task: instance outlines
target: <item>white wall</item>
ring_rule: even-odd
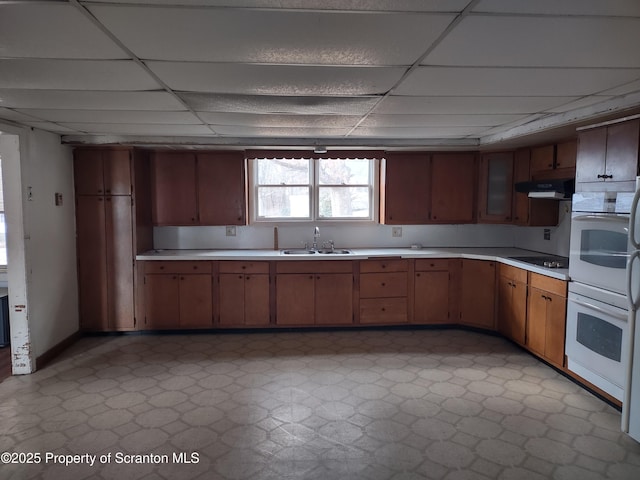
[[[499,225],[452,225],[402,226],[402,238],[392,238],[392,226],[372,224],[359,226],[320,225],[320,242],[334,240],[336,247],[357,248],[382,247],[406,247],[418,243],[424,246],[437,247],[513,247],[516,227]],[[273,227],[259,226],[236,227],[236,237],[225,236],[225,227],[155,227],[154,232],[154,249],[220,249],[233,248],[256,249],[273,249]],[[305,241],[311,243],[313,239],[313,224],[302,226],[294,226],[282,225],[278,226],[279,248],[290,248],[301,247]]]
[[[571,200],[559,202],[559,222],[558,226],[550,228],[550,240],[544,240],[544,227],[521,227],[516,229],[514,246],[521,248],[567,257],[569,256],[570,227],[571,221]]]
[[[72,149],[61,145],[60,136],[39,130],[26,130],[26,151],[21,154],[23,177],[25,240],[29,310],[29,324],[33,354],[37,357],[79,330],[75,238],[75,212],[73,182]],[[63,194],[63,206],[55,206],[54,200],[55,191]]]

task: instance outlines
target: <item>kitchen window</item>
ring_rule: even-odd
[[[253,222],[355,221],[360,222],[375,221],[377,214],[377,159],[371,158],[252,158],[250,162],[253,188],[250,200]]]

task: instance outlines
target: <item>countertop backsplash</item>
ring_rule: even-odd
[[[402,237],[392,237],[393,226],[376,224],[362,225],[327,225],[319,224],[320,231],[319,244],[332,239],[337,247],[349,248],[408,247],[416,243],[426,247],[519,247],[552,253],[556,252],[539,248],[524,247],[517,242],[525,243],[529,237],[538,236],[537,228],[479,224],[461,225],[402,225]],[[154,249],[273,249],[274,231],[272,226],[235,226],[235,236],[226,236],[226,227],[154,227]],[[278,248],[301,248],[305,242],[312,243],[314,224],[296,225],[279,224],[278,229]],[[554,247],[559,242],[552,242]]]

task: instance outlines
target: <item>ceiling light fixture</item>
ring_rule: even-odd
[[[316,146],[314,149],[314,153],[317,154],[326,154],[327,152],[327,147],[323,146]]]

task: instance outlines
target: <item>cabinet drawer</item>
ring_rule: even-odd
[[[368,273],[360,275],[360,298],[395,297],[406,297],[408,289],[407,286],[407,273],[401,272],[395,273]]]
[[[212,273],[212,262],[208,261],[146,261],[145,263],[144,270],[145,274],[152,274],[173,273],[177,274],[200,273]]]
[[[383,272],[404,272],[408,271],[408,261],[403,259],[391,260],[365,260],[360,262],[360,273]]]
[[[530,278],[529,283],[532,287],[549,292],[554,293],[560,296],[565,297],[567,296],[567,282],[565,281],[530,272]]]
[[[445,271],[449,269],[449,259],[416,259],[415,264],[415,271]]]
[[[408,321],[407,308],[407,300],[404,298],[382,298],[378,299],[366,299],[360,301],[360,324],[378,324],[405,323]]]
[[[221,261],[219,264],[219,273],[249,273],[253,274],[258,273],[269,273],[269,262],[256,262],[234,261]]]
[[[514,281],[523,283],[527,283],[527,271],[523,269],[503,264],[499,264],[499,275],[507,278]]]
[[[353,261],[337,260],[328,260],[326,261],[280,261],[276,263],[276,273],[351,273],[353,270]]]

